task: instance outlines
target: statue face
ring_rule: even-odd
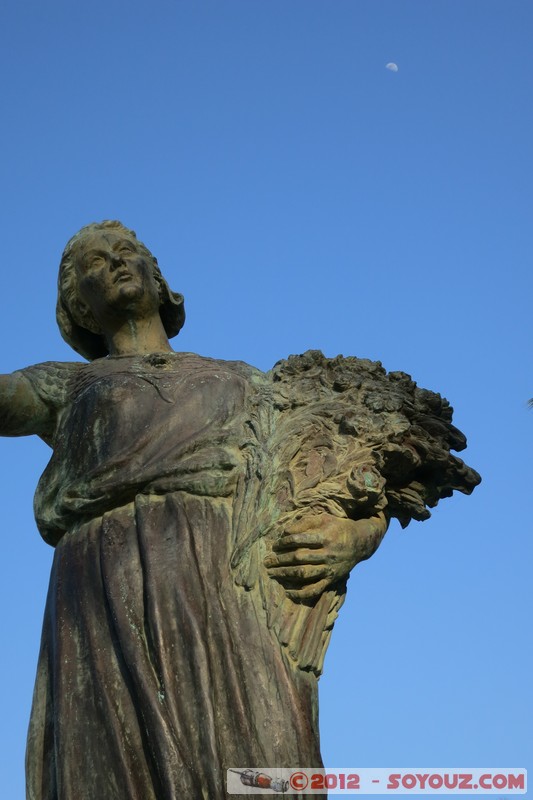
[[[96,321],[104,332],[110,325],[125,318],[138,318],[147,317],[158,311],[160,303],[159,290],[153,274],[152,263],[140,250],[138,243],[134,238],[118,230],[102,230],[87,235],[80,245],[79,256],[76,263],[76,270],[78,281],[78,291],[80,298],[90,309]]]

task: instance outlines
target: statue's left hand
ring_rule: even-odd
[[[305,517],[289,525],[273,547],[273,552],[264,560],[269,574],[285,587],[288,596],[295,600],[305,600],[317,597],[329,586],[346,577],[356,564],[370,557],[378,547],[388,527],[388,520],[383,512],[369,519],[353,520],[340,518],[326,513]]]

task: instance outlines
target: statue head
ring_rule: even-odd
[[[175,336],[183,326],[185,318],[184,301],[182,294],[172,292],[162,275],[156,259],[144,244],[137,239],[135,232],[127,228],[117,220],[106,220],[99,223],[92,223],[80,229],[68,242],[63,252],[59,269],[56,317],[62,337],[74,350],[89,360],[93,360],[108,355],[107,343],[90,310],[80,298],[78,290],[78,275],[76,267],[83,247],[92,235],[107,231],[119,232],[134,240],[139,251],[148,259],[152,266],[154,280],[158,286],[160,301],[159,313],[168,338]]]

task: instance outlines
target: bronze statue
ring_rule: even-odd
[[[470,493],[480,477],[449,451],[465,447],[465,437],[451,425],[452,408],[437,394],[420,389],[405,373],[386,373],[379,362],[339,357],[329,360],[316,350],[280,362],[266,375],[243,362],[226,362],[173,351],[168,341],[184,324],[183,296],[171,292],[149,250],[119,222],[108,221],[83,228],[66,246],[60,268],[57,320],[64,339],[89,362],[43,363],[0,378],[1,434],[38,434],[54,449],[36,492],[35,511],[40,533],[55,548],[26,754],[29,800],[161,800],[226,798],[226,769],[237,767],[320,767],[316,687],[333,624],[344,597],[350,569],[376,551],[393,516],[403,524],[430,516],[427,508],[456,489]]]

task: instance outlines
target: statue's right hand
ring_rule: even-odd
[[[296,600],[303,600],[317,597],[327,588],[338,581],[347,577],[350,571],[357,563],[370,557],[378,547],[388,527],[388,521],[383,513],[370,518],[356,521],[324,513],[305,517],[287,526],[279,540],[274,544],[272,553],[264,560],[270,575],[285,587],[289,597]]]

